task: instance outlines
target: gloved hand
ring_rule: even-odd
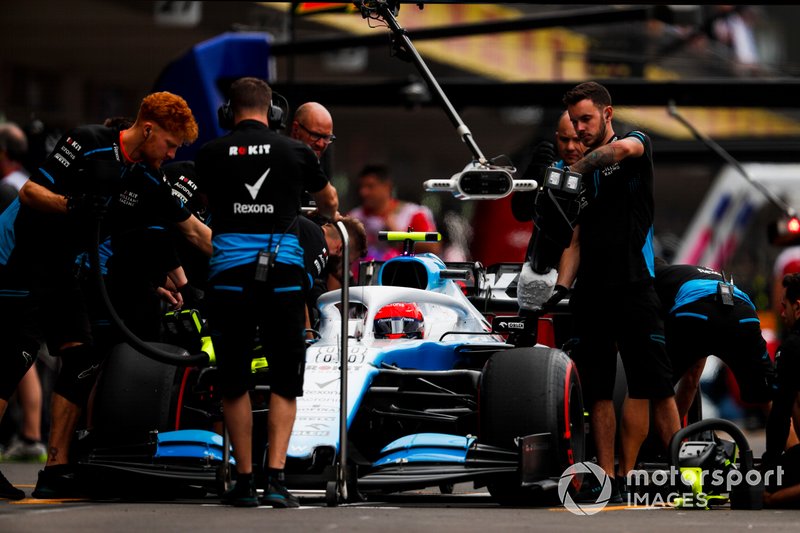
[[[562,285],[557,285],[554,286],[552,295],[548,299],[542,306],[543,309],[552,309],[562,300],[567,296],[569,292],[568,288]]]
[[[557,159],[556,155],[555,146],[550,141],[542,141],[536,145],[531,163],[531,165],[537,165],[545,167],[549,166]]]
[[[178,288],[178,291],[182,297],[183,301],[183,309],[198,309],[201,301],[204,297],[204,292],[188,283]]]

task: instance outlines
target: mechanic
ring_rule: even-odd
[[[183,236],[172,231],[174,247],[180,264],[183,268],[188,283],[180,293],[183,308],[192,308],[204,311],[205,286],[208,278],[209,266],[209,256],[186,240]],[[163,166],[164,174],[172,187],[172,195],[186,208],[205,225],[210,227],[210,220],[208,216],[208,207],[206,195],[198,189],[195,165],[194,161],[178,161]]]
[[[541,182],[545,169],[551,166],[561,168],[572,165],[584,155],[585,147],[580,141],[570,119],[568,112],[564,111],[560,116],[555,133],[555,148],[550,141],[540,141],[534,149],[533,159],[523,175],[523,179],[534,179]],[[515,192],[511,198],[512,213],[519,222],[528,222],[533,220],[535,199],[537,192],[532,191]],[[526,260],[530,257],[531,247],[534,240],[532,235],[526,255]],[[556,154],[560,159],[556,160]]]
[[[50,353],[59,356],[62,363],[51,400],[51,424],[47,464],[41,472],[32,497],[46,498],[75,496],[76,488],[72,468],[68,463],[69,446],[82,410],[86,403],[104,355],[94,345],[84,297],[73,273],[75,257],[87,249],[98,212],[105,209],[124,183],[146,179],[145,170],[157,172],[162,160],[173,158],[179,145],[197,138],[197,125],[185,101],[177,95],[163,92],[149,95],[143,99],[134,126],[122,131],[98,125],[83,126],[73,129],[59,140],[53,151],[20,191],[20,197],[1,217],[4,234],[13,238],[2,241],[0,283],[3,320],[2,331],[9,354],[0,361],[0,411],[4,410],[9,393],[33,361],[35,335],[41,330],[48,342]],[[188,219],[178,225],[191,239],[199,244],[210,237]]]
[[[260,502],[277,507],[298,507],[298,499],[285,488],[283,470],[296,411],[296,397],[302,395],[305,348],[304,337],[303,251],[297,238],[301,190],[310,190],[322,215],[332,216],[338,211],[337,193],[320,168],[318,159],[306,145],[269,130],[268,111],[271,100],[271,89],[264,81],[254,78],[240,78],[230,86],[230,101],[235,127],[230,133],[203,146],[196,159],[197,177],[208,196],[209,213],[213,220],[213,249],[208,287],[209,323],[220,369],[224,419],[232,441],[237,474],[233,488],[223,495],[222,502],[236,506],[257,506],[252,456],[252,408],[248,392],[251,373],[252,344],[258,332],[266,347],[272,376],[267,430],[269,443],[266,486]]]
[[[777,375],[771,410],[768,416],[766,427],[766,450],[762,457],[762,471],[776,470],[779,466],[783,468],[781,483],[766,487],[764,495],[764,504],[768,507],[798,507],[800,503],[800,447],[797,442],[800,425],[800,273],[792,273],[784,276],[782,281],[783,291],[781,302],[782,309],[781,316],[785,327],[786,335],[775,356]],[[790,434],[790,428],[794,424],[794,434]]]
[[[726,282],[720,273],[707,268],[689,265],[668,265],[660,258],[655,258],[655,288],[661,302],[665,325],[666,346],[673,372],[673,383],[677,383],[676,400],[679,416],[683,419],[694,401],[703,369],[708,355],[716,355],[731,369],[740,387],[742,399],[749,403],[767,404],[771,400],[774,368],[762,336],[758,314],[748,295],[730,282]]]
[[[22,423],[18,433],[12,439],[9,445],[2,453],[2,459],[6,461],[21,460],[31,460],[44,463],[47,455],[46,446],[41,440],[41,429],[43,394],[39,371],[34,365],[28,371],[19,383],[17,390],[17,401],[20,408]],[[16,123],[8,122],[0,125],[0,212],[4,211],[18,195],[19,190],[30,177],[24,165],[28,149],[28,141],[25,133]]]
[[[410,202],[400,201],[393,196],[394,185],[388,169],[385,165],[367,165],[358,173],[358,193],[361,204],[347,214],[360,220],[366,228],[368,239],[368,248],[367,259],[373,259],[377,261],[385,261],[400,254],[398,248],[390,243],[378,241],[379,231],[406,231],[411,230],[421,232],[437,232],[433,215],[429,208]],[[418,242],[415,248],[418,253],[428,252],[439,255],[441,251],[441,242],[428,243]]]
[[[512,215],[521,222],[534,222],[525,257],[525,263],[519,277],[517,293],[520,306],[519,315],[527,317],[525,330],[509,334],[509,342],[517,346],[533,346],[537,341],[537,324],[540,309],[553,308],[568,292],[567,287],[553,286],[557,275],[556,268],[565,245],[541,228],[538,223],[544,215],[536,213],[536,202],[539,191],[513,193],[511,200]],[[586,148],[580,141],[567,113],[565,110],[560,116],[555,133],[555,148],[560,159],[556,161],[553,144],[548,141],[539,142],[534,149],[534,156],[523,176],[543,184],[545,169],[551,166],[559,168],[573,164],[581,158]],[[547,301],[541,302],[539,295],[546,296],[551,288],[553,292]]]
[[[635,457],[649,430],[649,399],[654,403],[659,436],[665,444],[680,427],[671,380],[671,368],[665,350],[663,323],[659,315],[659,301],[653,285],[652,227],[654,206],[652,149],[649,137],[641,131],[632,131],[621,137],[615,134],[612,123],[614,111],[610,95],[604,86],[590,81],[578,85],[566,93],[563,100],[579,138],[587,148],[585,156],[568,168],[584,176],[588,205],[582,207],[570,246],[563,252],[558,271],[557,285],[570,288],[577,277],[570,303],[577,336],[572,356],[579,370],[599,463],[613,482],[612,501],[622,501],[619,488],[625,489],[622,478],[616,479],[614,458],[616,422],[613,399],[618,348],[626,371],[629,397],[622,411],[622,457]]]
[[[192,246],[207,257],[211,256],[210,230],[184,204],[175,194],[171,182],[163,173],[144,171],[145,179],[126,181],[124,189],[119,195],[109,217],[111,232],[111,256],[108,262],[109,292],[115,307],[128,328],[142,340],[155,341],[161,340],[162,309],[160,300],[165,299],[175,308],[181,307],[185,300],[193,304],[196,298],[194,288],[189,283],[174,244],[172,233],[177,224],[190,220],[199,233],[208,236],[198,245],[195,241]]]
[[[289,137],[298,140],[309,146],[317,156],[323,169],[327,173],[326,161],[323,157],[329,145],[335,141],[336,137],[333,133],[333,120],[329,111],[322,105],[316,102],[308,102],[299,106],[296,111],[289,132]],[[303,207],[310,208],[316,207],[313,198],[307,191],[303,191],[301,199]]]
[[[328,147],[337,138],[333,133],[333,121],[330,112],[323,106],[316,102],[307,102],[298,107],[295,113],[289,134],[291,138],[298,140],[306,144],[312,149],[320,160]]]
[[[328,222],[321,224],[303,215],[299,219],[299,240],[304,252],[304,260],[308,290],[306,294],[307,316],[306,329],[316,328],[318,318],[317,301],[320,295],[330,290],[340,288],[343,263],[342,259],[343,245],[340,234],[333,223]],[[366,254],[366,232],[362,223],[357,219],[347,216],[339,219],[344,225],[349,237],[349,265]]]

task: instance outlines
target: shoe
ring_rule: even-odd
[[[276,479],[268,479],[267,485],[260,499],[262,505],[269,505],[275,508],[296,508],[300,506],[298,498],[289,492],[282,482]]]
[[[596,478],[592,478],[585,480],[580,490],[575,495],[572,500],[576,503],[601,503],[598,502],[605,484],[601,484]],[[619,484],[615,478],[607,477],[603,479],[606,483],[610,483],[611,491],[607,501],[608,504],[618,504],[625,503],[620,493]]]
[[[254,477],[251,475],[239,477],[232,488],[223,494],[221,500],[223,504],[230,505],[237,507],[257,507],[259,503],[254,482]]]
[[[25,498],[25,494],[22,490],[15,487],[6,479],[4,475],[0,471],[0,498],[4,498],[12,500],[20,500]]]
[[[72,465],[65,464],[47,467],[39,471],[37,483],[31,495],[32,498],[41,499],[51,499],[78,498],[85,497]]]
[[[12,442],[2,455],[2,459],[6,461],[24,461],[45,463],[47,459],[47,451],[46,447],[42,442],[30,440],[24,437],[15,437]]]
[[[621,502],[629,504],[633,500],[633,495],[635,491],[628,485],[627,480],[625,476],[619,476],[615,477],[616,487],[619,494]]]

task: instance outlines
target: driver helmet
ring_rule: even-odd
[[[380,339],[423,338],[424,332],[424,318],[418,306],[413,303],[398,302],[387,305],[381,308],[375,316],[374,323],[374,333],[376,339]]]

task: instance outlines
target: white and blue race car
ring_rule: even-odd
[[[407,253],[381,264],[372,285],[351,286],[344,301],[340,290],[324,294],[319,300],[319,338],[307,349],[304,394],[298,401],[297,417],[288,450],[287,485],[296,488],[327,488],[330,494],[344,465],[351,497],[372,491],[391,492],[427,487],[449,488],[456,482],[472,481],[503,501],[518,501],[538,489],[553,489],[566,466],[584,459],[584,420],[580,386],[575,366],[563,351],[548,346],[514,347],[472,302],[492,308],[493,294],[507,294],[508,273],[449,267],[435,255]],[[215,389],[214,365],[180,368],[148,359],[124,343],[112,352],[99,385],[91,439],[76,448],[88,484],[105,493],[127,487],[126,495],[152,494],[154,476],[163,490],[179,495],[195,487],[218,493],[233,460],[222,434],[219,397]],[[257,384],[253,390],[255,427],[264,427],[270,376],[258,353],[253,366]],[[341,345],[347,344],[346,406],[341,405]],[[340,411],[345,413],[347,455],[341,465]],[[256,445],[265,446],[265,435],[256,433]],[[182,315],[191,330],[195,315]],[[342,308],[346,300],[347,324],[342,324]],[[182,348],[161,346],[180,355]]]

